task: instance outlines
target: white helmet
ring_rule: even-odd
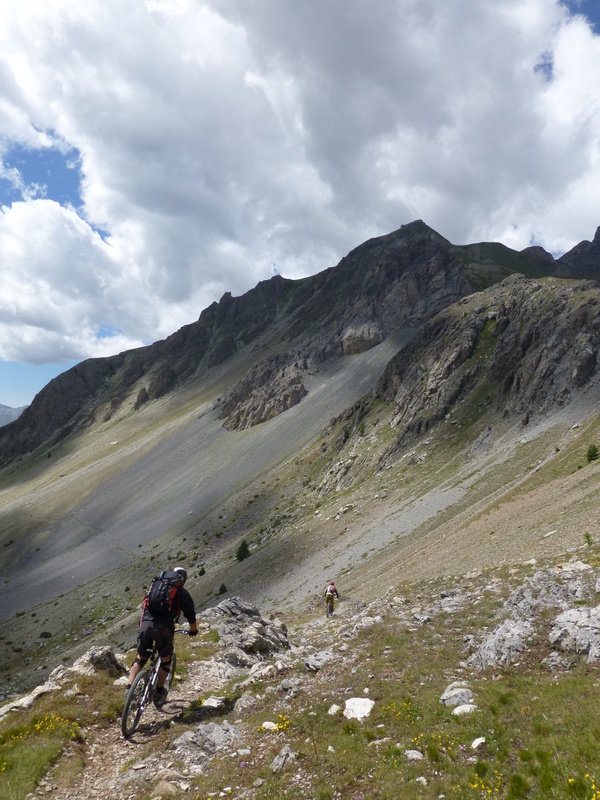
[[[183,583],[184,585],[187,579],[187,572],[185,568],[180,566],[178,566],[173,569],[173,571],[179,574],[182,578]]]

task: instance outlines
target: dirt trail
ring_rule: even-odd
[[[180,721],[193,702],[198,700],[200,689],[204,693],[219,693],[231,676],[220,672],[215,661],[205,661],[190,661],[186,666],[186,679],[174,683],[164,708],[159,711],[152,706],[146,709],[137,731],[128,741],[123,738],[120,728],[120,719],[108,728],[90,727],[85,729],[83,751],[84,767],[70,786],[61,786],[61,774],[70,772],[66,763],[76,757],[77,744],[67,750],[50,775],[41,781],[33,797],[57,800],[88,800],[94,798],[117,800],[131,800],[139,795],[141,786],[151,796],[155,785],[161,779],[154,763],[151,775],[146,776],[146,760],[153,753],[157,735],[165,728]],[[154,755],[162,764],[162,770],[169,770],[174,757],[168,751]],[[115,686],[114,692],[123,692],[121,688]],[[131,780],[131,772],[138,774]]]

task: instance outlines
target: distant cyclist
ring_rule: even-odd
[[[340,598],[339,593],[333,581],[331,581],[327,587],[325,593],[326,615],[328,617],[333,615],[334,607],[334,601],[335,597]]]
[[[137,653],[130,670],[127,691],[138,673],[142,670],[153,650],[154,642],[161,657],[161,666],[155,696],[155,705],[160,708],[166,700],[167,692],[164,686],[170,667],[174,646],[173,641],[176,622],[182,612],[189,624],[189,636],[195,636],[198,632],[194,601],[189,593],[184,587],[187,577],[186,569],[178,566],[171,570],[163,570],[153,581],[144,599],[142,613],[137,638]]]

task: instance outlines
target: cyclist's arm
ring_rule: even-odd
[[[196,635],[198,631],[196,620],[195,606],[192,598],[188,591],[182,588],[180,593],[181,605],[181,609],[185,617],[189,624],[189,633],[192,635]]]

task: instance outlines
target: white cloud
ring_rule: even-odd
[[[0,158],[16,142],[31,148],[75,149],[80,155],[82,208],[73,209],[31,193],[13,167],[0,167],[0,180],[23,193],[23,201],[4,206],[0,219],[0,358],[42,363],[114,352],[166,336],[227,291],[240,294],[273,274],[273,263],[285,277],[299,277],[331,266],[359,242],[419,217],[455,243],[495,238],[520,249],[533,240],[556,252],[594,235],[600,216],[600,42],[582,16],[573,18],[558,0],[383,0],[371,5],[360,0],[228,2],[76,0],[5,0],[0,38]],[[122,332],[98,339],[100,329]]]

